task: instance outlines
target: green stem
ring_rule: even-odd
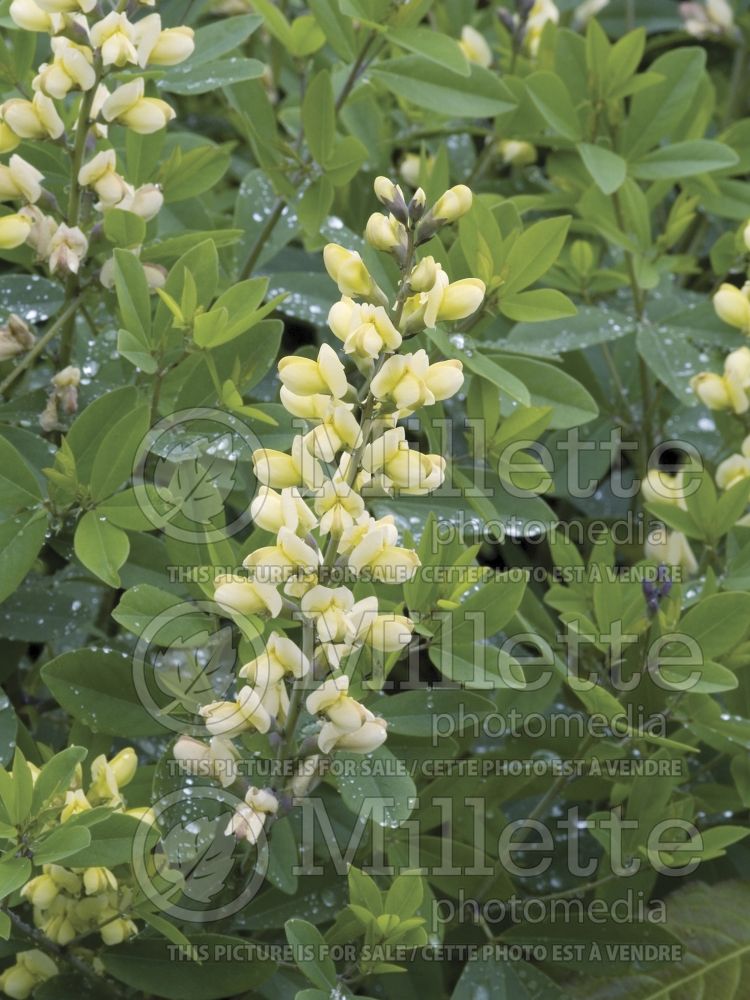
[[[82,165],[89,129],[89,119],[95,95],[99,85],[102,73],[101,65],[97,60],[95,81],[93,86],[83,94],[76,124],[75,140],[71,160],[71,172],[70,187],[67,210],[67,225],[71,228],[78,226],[80,219],[81,197],[81,187],[78,181],[78,175]],[[70,364],[73,347],[75,328],[76,308],[66,320],[62,334],[58,362],[60,369]],[[78,273],[70,273],[67,279],[65,288],[66,304],[77,300],[80,288],[80,279]]]
[[[81,301],[80,295],[67,304],[62,313],[28,352],[19,363],[6,377],[0,384],[0,394],[4,394],[7,390],[30,366],[50,341],[69,320],[74,315]]]
[[[279,197],[275,203],[271,212],[255,240],[247,259],[240,273],[239,280],[246,280],[252,273],[264,248],[279,222],[288,203],[288,198]],[[367,56],[372,45],[379,34],[373,29],[366,39],[334,104],[335,113],[338,114],[367,64]],[[304,158],[301,167],[290,177],[290,182],[294,187],[301,182],[313,161],[309,152]]]

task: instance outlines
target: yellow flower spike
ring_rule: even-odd
[[[686,509],[684,476],[682,472],[672,474],[656,469],[650,469],[641,484],[641,492],[646,502],[665,502],[674,504],[682,509]]]
[[[109,761],[109,765],[113,772],[119,788],[123,787],[130,783],[135,775],[138,765],[137,755],[132,747],[126,747],[120,751]]]
[[[32,226],[28,219],[22,214],[13,214],[0,217],[0,249],[13,249],[23,244],[26,240],[31,232]]]
[[[294,642],[282,633],[273,631],[267,638],[264,652],[258,657],[242,666],[237,674],[241,677],[247,679],[250,683],[254,683],[262,668],[275,680],[279,680],[288,675],[300,679],[310,672],[311,666],[309,659]]]
[[[81,789],[65,792],[65,804],[60,816],[60,821],[64,823],[69,819],[74,816],[91,809],[92,807],[87,797]]]
[[[345,295],[341,300],[332,306],[328,316],[328,325],[336,337],[343,343],[345,353],[364,360],[374,360],[385,351],[392,352],[402,344],[402,337],[391,321],[384,307],[367,304],[358,304]]]
[[[484,36],[470,25],[465,25],[462,29],[459,45],[468,60],[487,69],[492,63],[492,52]]]
[[[195,49],[194,32],[192,28],[184,26],[162,29],[160,15],[152,14],[138,21],[135,26],[139,65],[144,68],[148,65],[170,66],[179,64],[189,58]]]
[[[324,534],[332,533],[338,536],[345,530],[354,526],[356,520],[364,514],[365,510],[363,499],[356,491],[341,479],[328,480],[324,485],[322,493],[317,497],[314,504],[316,513],[320,516],[320,532]]]
[[[110,891],[116,891],[118,887],[117,879],[111,871],[104,867],[93,867],[85,869],[83,876],[83,882],[84,890],[87,896],[91,896]]]
[[[9,13],[11,18],[17,26],[26,31],[52,34],[61,30],[63,26],[63,16],[58,13],[50,13],[32,0],[15,0],[10,4]]]
[[[535,146],[528,142],[520,140],[499,140],[496,144],[496,151],[505,164],[516,166],[523,166],[530,165],[536,162],[537,156],[537,151]]]
[[[49,874],[45,873],[32,879],[24,885],[21,891],[21,896],[29,901],[34,908],[43,909],[47,909],[52,903],[58,895],[60,891],[60,887]]]
[[[691,575],[696,573],[699,568],[691,547],[686,537],[683,533],[675,531],[669,532],[662,528],[658,528],[648,536],[644,548],[647,557],[670,566],[682,568]]]
[[[397,545],[397,530],[391,526],[384,526],[370,531],[348,556],[348,566],[357,576],[365,576],[374,581],[392,584],[402,584],[412,579],[422,562],[414,550]]]
[[[119,87],[103,101],[101,113],[106,122],[116,122],[125,126],[140,134],[151,134],[166,126],[175,116],[174,110],[165,102],[159,99],[145,97],[145,84],[141,77]]]
[[[226,836],[232,835],[251,844],[256,844],[260,836],[267,817],[277,813],[279,804],[275,796],[269,791],[250,787],[245,795],[244,802],[237,807],[225,831]]]
[[[339,245],[331,243],[326,245],[323,252],[324,262],[328,274],[338,286],[340,292],[344,295],[367,299],[382,305],[387,304],[387,299],[374,281],[362,259],[359,253],[345,249]]]
[[[303,616],[314,623],[318,637],[323,642],[333,643],[343,641],[351,636],[351,629],[347,616],[354,603],[354,596],[347,587],[331,588],[316,584],[301,597],[301,609]]]
[[[467,278],[449,284],[444,291],[438,308],[437,320],[453,321],[467,317],[477,311],[481,305],[484,298],[486,287],[484,282],[476,278]]]
[[[280,493],[266,486],[260,486],[257,494],[251,503],[250,511],[253,522],[260,527],[275,534],[284,526],[301,535],[305,535],[317,527],[318,521],[296,488],[290,487],[283,489]]]
[[[326,476],[319,462],[307,449],[302,435],[298,435],[293,441],[290,454],[270,449],[258,449],[252,454],[253,470],[256,477],[261,484],[276,489],[305,486],[311,489],[321,488]]]
[[[406,616],[394,614],[379,614],[377,598],[373,596],[362,600],[353,607],[350,616],[356,631],[357,638],[378,651],[385,652],[393,652],[403,650],[410,640],[414,627],[414,622]]]
[[[717,468],[715,477],[716,485],[721,489],[727,490],[742,480],[750,477],[750,458],[744,455],[735,454],[726,459],[719,464]]]
[[[369,217],[365,231],[365,238],[369,244],[378,250],[385,252],[405,250],[407,237],[405,227],[392,215],[386,216],[376,211]]]
[[[267,733],[271,726],[271,717],[262,704],[259,694],[251,687],[245,686],[238,693],[235,701],[218,701],[202,706],[199,712],[206,721],[206,728],[212,735],[227,737],[238,735],[245,731],[253,729],[261,733]]]
[[[172,751],[174,758],[179,761],[185,773],[196,776],[211,777],[218,779],[223,787],[229,787],[237,779],[239,755],[230,739],[219,736],[213,736],[207,744],[188,736],[181,736],[176,742]]]
[[[430,213],[434,219],[444,223],[451,223],[456,221],[470,210],[473,202],[473,195],[470,189],[465,185],[459,184],[446,191],[438,200],[433,207]]]
[[[131,920],[121,917],[120,916],[100,927],[100,935],[102,940],[105,945],[112,946],[122,943],[138,933],[138,929],[135,923]]]
[[[0,108],[0,113],[4,121],[14,134],[23,139],[59,139],[64,131],[64,125],[50,97],[38,91],[31,101],[16,98],[6,101]]]
[[[317,360],[298,356],[288,356],[281,359],[278,364],[279,376],[285,387],[295,394],[305,396],[320,394],[328,394],[336,398],[341,398],[346,394],[348,387],[345,370],[335,351],[328,344],[323,344],[319,350]]]
[[[715,311],[721,320],[730,325],[741,330],[746,333],[750,333],[750,302],[744,288],[741,290],[730,284],[724,282],[712,298]]]
[[[34,90],[40,90],[51,98],[62,99],[73,89],[90,90],[96,82],[96,75],[93,65],[93,53],[88,46],[77,44],[64,37],[57,37],[50,40],[54,57],[51,63],[42,64],[32,84]]]
[[[723,410],[731,408],[731,403],[727,386],[723,377],[715,373],[703,372],[692,377],[690,381],[691,388],[705,406],[712,410]]]
[[[236,575],[224,575],[216,578],[215,582],[214,599],[223,609],[230,613],[234,612],[245,615],[254,614],[266,614],[275,619],[281,614],[283,602],[275,587]]]
[[[251,571],[254,580],[277,585],[296,575],[315,572],[319,564],[319,555],[317,551],[290,529],[283,527],[278,532],[276,545],[260,547],[248,555],[243,561],[243,566]]]

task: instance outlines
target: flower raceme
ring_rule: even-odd
[[[382,176],[375,181],[375,195],[388,213],[371,216],[365,235],[371,248],[394,256],[402,275],[392,302],[375,281],[362,254],[331,243],[323,249],[324,264],[342,296],[329,312],[328,323],[339,350],[324,342],[313,357],[306,353],[282,358],[278,364],[281,403],[294,419],[297,431],[286,451],[260,447],[251,456],[258,489],[249,509],[258,533],[242,564],[246,575],[220,576],[215,582],[215,601],[253,639],[243,619],[253,615],[255,637],[264,620],[296,620],[303,641],[296,642],[276,625],[266,630],[263,649],[238,671],[236,696],[201,706],[208,740],[183,737],[173,751],[189,773],[207,774],[229,785],[225,771],[237,771],[233,740],[247,733],[264,735],[285,759],[314,745],[321,755],[341,750],[368,754],[384,744],[387,724],[360,700],[356,666],[363,650],[367,658],[396,655],[410,645],[415,626],[397,597],[387,598],[381,594],[412,579],[421,565],[416,551],[401,542],[394,517],[373,518],[366,508],[370,495],[426,495],[442,486],[447,468],[445,456],[426,454],[409,442],[399,420],[426,406],[440,405],[461,390],[464,378],[459,360],[431,360],[425,348],[401,353],[404,340],[440,323],[463,319],[480,309],[486,287],[474,277],[453,282],[431,255],[418,259],[417,250],[427,236],[469,211],[473,195],[463,184],[448,190],[430,210],[421,191],[407,201],[400,187]],[[279,808],[288,809],[289,788],[250,789],[227,830],[253,844]],[[85,176],[102,200],[119,195],[112,158],[101,158]],[[378,594],[354,592],[371,584],[385,586]]]

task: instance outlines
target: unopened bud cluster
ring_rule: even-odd
[[[243,559],[247,575],[220,576],[215,582],[215,602],[241,624],[250,615],[301,621],[303,640],[298,644],[277,628],[267,633],[260,654],[240,668],[235,698],[204,705],[201,710],[210,741],[184,736],[175,743],[174,754],[188,772],[212,776],[226,786],[234,782],[238,752],[232,740],[245,734],[263,733],[285,760],[307,753],[372,752],[386,741],[386,722],[359,700],[355,666],[359,650],[391,655],[406,648],[415,628],[399,597],[360,596],[340,578],[398,586],[410,580],[421,566],[416,550],[402,544],[393,516],[372,517],[365,503],[372,496],[428,495],[443,483],[447,466],[443,455],[425,454],[410,443],[399,420],[458,393],[464,381],[459,360],[432,361],[425,350],[402,351],[404,339],[443,322],[465,318],[480,309],[486,287],[476,278],[453,282],[431,255],[417,260],[416,248],[438,230],[470,210],[472,194],[463,184],[449,190],[430,208],[421,189],[408,201],[399,186],[379,176],[374,192],[388,214],[375,213],[366,224],[366,241],[397,260],[402,274],[394,303],[379,287],[359,252],[330,243],[324,250],[324,264],[343,297],[331,308],[327,322],[340,350],[323,343],[314,357],[295,355],[280,359],[281,404],[304,426],[287,451],[259,448],[252,456],[258,489],[250,509],[255,525],[272,536],[270,544],[258,546]],[[249,789],[227,831],[255,844],[276,813],[285,794],[300,792],[295,780],[285,789]]]

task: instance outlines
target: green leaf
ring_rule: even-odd
[[[23,886],[30,879],[32,868],[31,861],[25,857],[9,858],[0,863],[0,899],[4,899]]]
[[[199,933],[187,935],[189,943],[175,960],[175,946],[163,938],[145,938],[141,936],[124,944],[102,950],[100,956],[106,970],[119,981],[146,995],[153,995],[170,1000],[219,1000],[251,991],[275,972],[275,963],[259,954],[253,956],[246,939],[224,935]],[[190,960],[193,954],[202,957],[200,961]]]
[[[4,437],[0,437],[0,514],[10,515],[28,508],[38,506],[42,498],[40,488],[35,475],[20,453]]]
[[[64,290],[61,284],[35,274],[5,274],[0,285],[0,317],[4,322],[13,312],[29,323],[36,324],[44,322],[60,310],[65,300]]]
[[[151,305],[148,287],[143,267],[139,260],[134,254],[117,248],[114,252],[114,269],[115,287],[120,313],[124,327],[144,343],[148,343],[151,326]]]
[[[718,593],[703,599],[688,611],[680,620],[679,630],[694,638],[700,647],[703,656],[707,659],[715,658],[730,650],[741,641],[750,628],[750,593]]]
[[[449,727],[452,732],[461,732],[464,726],[472,726],[472,719],[479,719],[495,711],[495,706],[491,701],[475,693],[454,688],[446,689],[437,688],[428,692],[409,691],[382,698],[370,707],[388,722],[388,733],[427,739]]]
[[[329,955],[325,940],[315,926],[304,920],[294,919],[286,922],[285,929],[287,940],[293,950],[294,960],[300,970],[310,982],[322,989],[330,991],[336,988],[336,968]]]
[[[373,815],[384,825],[399,825],[407,819],[413,808],[412,801],[416,795],[415,785],[407,770],[387,748],[382,746],[366,757],[350,752],[336,752],[336,759],[342,762],[342,766],[336,773],[336,783],[344,803],[351,812],[364,817],[366,809],[374,806]]]
[[[570,224],[570,216],[560,216],[542,220],[525,229],[513,243],[508,253],[505,267],[507,274],[501,289],[501,297],[510,296],[526,288],[548,271],[557,259],[562,251]]]
[[[485,1000],[570,1000],[563,990],[533,965],[522,961],[510,961],[492,958],[475,958],[466,964],[451,996],[451,1000],[477,1000],[478,996]]]
[[[191,68],[201,64],[212,62],[243,44],[258,28],[263,22],[263,18],[255,14],[225,16],[197,29],[195,36],[195,50],[188,63]]]
[[[164,733],[164,727],[148,714],[141,703],[135,684],[132,656],[109,650],[82,649],[61,654],[42,667],[42,678],[62,708],[84,723],[95,732],[132,738]]]
[[[336,116],[333,89],[329,72],[325,69],[319,71],[312,79],[303,99],[301,115],[305,138],[313,157],[318,164],[325,164],[333,150],[336,128]]]
[[[44,543],[48,527],[48,519],[45,511],[34,511],[8,519],[0,525],[0,602],[4,601],[13,593],[32,567]]]
[[[84,747],[76,746],[70,746],[54,756],[43,766],[34,784],[32,802],[32,813],[36,815],[47,802],[68,789],[77,766],[85,759],[87,752]]]
[[[563,293],[555,289],[537,289],[524,291],[501,298],[499,308],[501,313],[514,321],[531,323],[548,321],[575,315],[577,310],[573,302]]]
[[[559,135],[573,142],[578,142],[582,139],[581,125],[570,95],[562,79],[554,73],[543,71],[532,73],[524,82],[529,95],[535,106],[550,127]]]
[[[129,416],[114,424],[101,442],[95,456],[90,477],[90,487],[92,498],[98,501],[108,497],[131,476],[138,451],[149,428],[150,420],[150,407],[144,403],[135,407]]]
[[[744,1000],[747,962],[750,951],[750,928],[746,916],[750,900],[750,887],[746,881],[728,881],[708,885],[701,882],[694,882],[670,894],[666,911],[667,917],[664,927],[681,942],[682,953],[662,966],[644,971],[629,970],[617,983],[618,1000],[669,1000],[680,997],[711,996],[713,990],[723,1000]],[[568,988],[575,1000],[612,1000],[612,976],[604,974],[601,978],[589,977]]]
[[[367,149],[361,141],[354,136],[347,136],[336,143],[325,164],[326,176],[334,187],[339,187],[348,183],[358,172],[366,160],[368,155]]]
[[[425,27],[407,28],[398,28],[390,27],[387,32],[387,37],[398,46],[419,55],[453,73],[463,76],[469,76],[471,67],[469,61],[456,41],[448,36]]]
[[[156,180],[161,184],[165,202],[170,203],[194,197],[213,187],[225,174],[229,166],[232,147],[228,144],[221,146],[206,144],[185,152],[178,148],[174,149],[171,156],[162,166]],[[195,246],[195,239],[191,245]]]
[[[628,160],[634,160],[657,144],[673,137],[674,131],[686,116],[704,76],[706,53],[704,49],[697,47],[684,47],[668,52],[654,60],[648,69],[662,77],[662,81],[637,94],[633,97],[623,133],[623,149]]]
[[[130,546],[127,534],[121,529],[109,523],[104,516],[90,510],[79,520],[74,537],[74,552],[83,565],[109,586],[120,587],[120,579],[118,571],[125,563],[129,554]]]
[[[146,221],[139,216],[128,211],[113,208],[105,210],[103,225],[104,233],[108,240],[117,247],[127,248],[140,246],[144,241],[146,233]]]
[[[158,85],[161,90],[184,96],[190,96],[214,92],[223,87],[247,80],[256,79],[264,74],[264,64],[258,60],[241,56],[234,56],[214,62],[195,65],[190,62],[183,67],[173,68],[170,73],[160,80]]]
[[[448,72],[434,62],[419,56],[408,56],[379,62],[372,71],[372,75],[399,97],[411,103],[444,116],[463,118],[490,117],[513,110],[515,103],[513,95],[497,75],[473,63],[469,77]]]
[[[602,146],[585,143],[579,143],[577,147],[585,166],[599,188],[605,195],[611,195],[621,187],[625,180],[627,169],[627,162],[616,153]]]
[[[556,429],[578,426],[588,422],[598,415],[598,407],[595,400],[583,385],[560,368],[534,359],[503,355],[500,363],[528,388],[531,405],[551,408],[550,427]]]
[[[100,396],[88,405],[76,418],[67,435],[66,440],[75,458],[77,472],[81,481],[87,483],[90,478],[95,456],[101,442],[108,433],[114,423],[131,413],[138,400],[138,393],[133,386],[123,386]]]
[[[687,338],[683,329],[662,324],[655,326],[648,323],[644,323],[639,326],[636,341],[638,352],[654,373],[683,405],[696,406],[698,401],[690,386],[692,376],[703,370],[706,366],[702,363],[700,350]]]
[[[35,861],[39,864],[46,864],[60,861],[87,848],[91,840],[91,832],[86,828],[64,824],[54,829],[48,836],[31,845]]]
[[[676,180],[734,166],[738,163],[739,158],[733,149],[725,144],[711,140],[693,140],[666,145],[647,154],[631,164],[630,169],[633,176],[642,180]]]

